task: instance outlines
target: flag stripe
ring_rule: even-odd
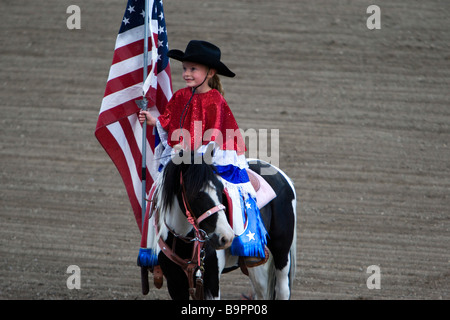
[[[164,98],[168,101],[171,99],[172,95],[172,89],[170,72],[170,68],[169,64],[164,72],[159,73],[158,78],[158,85],[161,87],[158,87],[164,94],[160,96]]]
[[[143,75],[143,68],[140,68],[133,71],[119,76],[112,79],[108,81],[107,86],[105,92],[105,96],[106,96],[113,93],[118,92],[134,85],[137,83],[142,83]],[[142,95],[142,90],[141,93]]]
[[[97,127],[110,124],[111,123],[119,120],[133,113],[137,113],[139,109],[136,104],[136,99],[142,98],[142,95],[135,95],[129,100],[124,102],[117,105],[118,106],[113,106],[109,108],[105,108],[105,110],[100,113],[99,118],[97,123]],[[122,98],[127,98],[126,96]]]
[[[117,37],[115,48],[115,50],[117,50],[122,47],[134,42],[141,40],[141,42],[144,38],[144,26],[142,23],[142,25],[124,32],[120,33]],[[143,52],[143,48],[142,51],[140,52]]]
[[[142,97],[142,83],[138,83],[119,91],[111,94],[103,98],[101,108],[101,112],[105,111],[122,104],[132,99],[136,99],[137,98]]]
[[[108,80],[108,82],[112,79],[116,78],[138,69],[142,69],[143,67],[143,54],[133,56],[125,60],[116,63],[111,66],[109,75]],[[142,82],[143,76],[142,74],[140,81]]]
[[[134,160],[136,169],[139,176],[141,175],[142,165],[142,128],[137,119],[137,115],[132,115],[125,119],[121,120],[120,123],[126,137],[130,151]],[[153,147],[149,144],[149,140],[154,140],[153,131],[148,127],[147,133],[146,150],[147,154],[146,165],[146,176],[152,178],[155,176],[155,172],[151,173],[149,170],[150,165],[153,158],[153,153],[154,145]],[[149,187],[147,185],[147,190]]]
[[[140,185],[141,174],[142,156],[140,149],[141,144],[136,141],[130,122],[130,116],[119,121],[122,130],[126,140],[126,145],[124,144],[127,149],[125,150],[127,157],[127,161],[133,161],[133,167],[128,163],[131,171],[135,172],[138,179],[137,185]],[[137,182],[133,180],[133,185]]]
[[[113,135],[110,130],[109,126],[105,126],[95,131],[96,137],[110,157],[113,162],[116,166],[121,176],[125,186],[130,202],[138,227],[140,227],[141,223],[141,219],[140,214],[136,214],[141,211],[140,201],[133,184],[133,180],[130,172],[128,169],[127,161],[123,149]]]
[[[115,64],[131,57],[139,55],[143,53],[143,40],[142,38],[137,41],[129,43],[123,46],[116,49],[114,55],[113,59],[112,64]],[[151,42],[147,50],[151,51]]]

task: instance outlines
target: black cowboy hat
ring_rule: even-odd
[[[221,53],[220,49],[213,44],[205,41],[195,40],[191,40],[188,44],[186,48],[185,52],[176,49],[172,50],[169,50],[167,56],[174,59],[181,61],[186,61],[199,63],[207,66],[217,70],[217,73],[229,77],[234,77],[235,73],[228,69],[228,67],[220,61]]]

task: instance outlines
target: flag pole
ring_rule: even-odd
[[[147,120],[145,119],[143,124],[142,137],[142,164],[141,168],[142,186],[141,206],[142,210],[141,229],[144,233],[144,222],[146,210],[146,152]],[[149,25],[150,10],[149,7],[149,0],[145,0],[144,33],[144,40],[143,63],[143,85],[147,78],[148,74],[147,70],[148,62],[148,47]],[[145,96],[145,92],[143,92],[143,96],[142,100],[135,101],[142,110],[147,111],[147,104],[148,102]]]
[[[151,27],[151,23],[149,23],[150,14],[149,1],[151,0],[145,0],[144,31],[144,41],[143,64],[143,96],[142,100],[135,101],[142,110],[147,111],[148,102],[145,95],[144,85],[147,79],[148,75],[147,69],[148,65],[148,42],[149,30]],[[142,235],[145,232],[144,227],[145,216],[147,204],[146,199],[146,155],[147,133],[147,120],[146,117],[143,123],[142,136],[142,174],[141,172],[142,180],[142,186],[141,209],[142,207],[141,229]],[[141,276],[142,292],[144,295],[148,294],[149,290],[148,271],[146,267],[141,266]],[[155,42],[153,38],[153,32],[151,32],[152,46],[152,55],[155,49]],[[152,77],[154,70],[155,62],[152,56],[152,68],[150,75]],[[139,257],[138,259],[138,265],[139,263]]]

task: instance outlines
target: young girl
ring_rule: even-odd
[[[168,57],[181,61],[183,66],[183,78],[186,83],[186,87],[177,91],[168,103],[165,112],[157,118],[153,117],[148,111],[140,111],[139,120],[142,124],[146,118],[148,125],[156,126],[164,150],[160,155],[162,167],[171,159],[165,155],[173,155],[178,145],[185,149],[201,152],[205,151],[208,144],[214,144],[215,149],[212,161],[224,185],[233,201],[233,212],[240,212],[244,214],[233,217],[233,229],[238,236],[234,239],[231,249],[231,254],[240,256],[265,258],[266,233],[255,199],[256,194],[250,182],[246,170],[248,166],[245,156],[245,144],[235,119],[223,95],[223,89],[218,74],[229,77],[236,76],[220,60],[221,53],[218,47],[206,41],[191,40],[184,52],[177,50],[168,51]]]

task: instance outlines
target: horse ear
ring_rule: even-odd
[[[176,154],[178,154],[178,155],[181,159],[183,155],[183,149],[181,144],[177,144],[172,148],[174,149]]]
[[[204,162],[210,165],[213,163],[212,159],[213,159],[215,151],[215,145],[213,142],[208,144],[206,150],[203,155]]]
[[[182,149],[180,145],[175,145],[173,148],[175,152],[173,157],[172,158],[172,162],[177,165],[185,164],[189,164],[192,163],[191,154],[187,151]]]

